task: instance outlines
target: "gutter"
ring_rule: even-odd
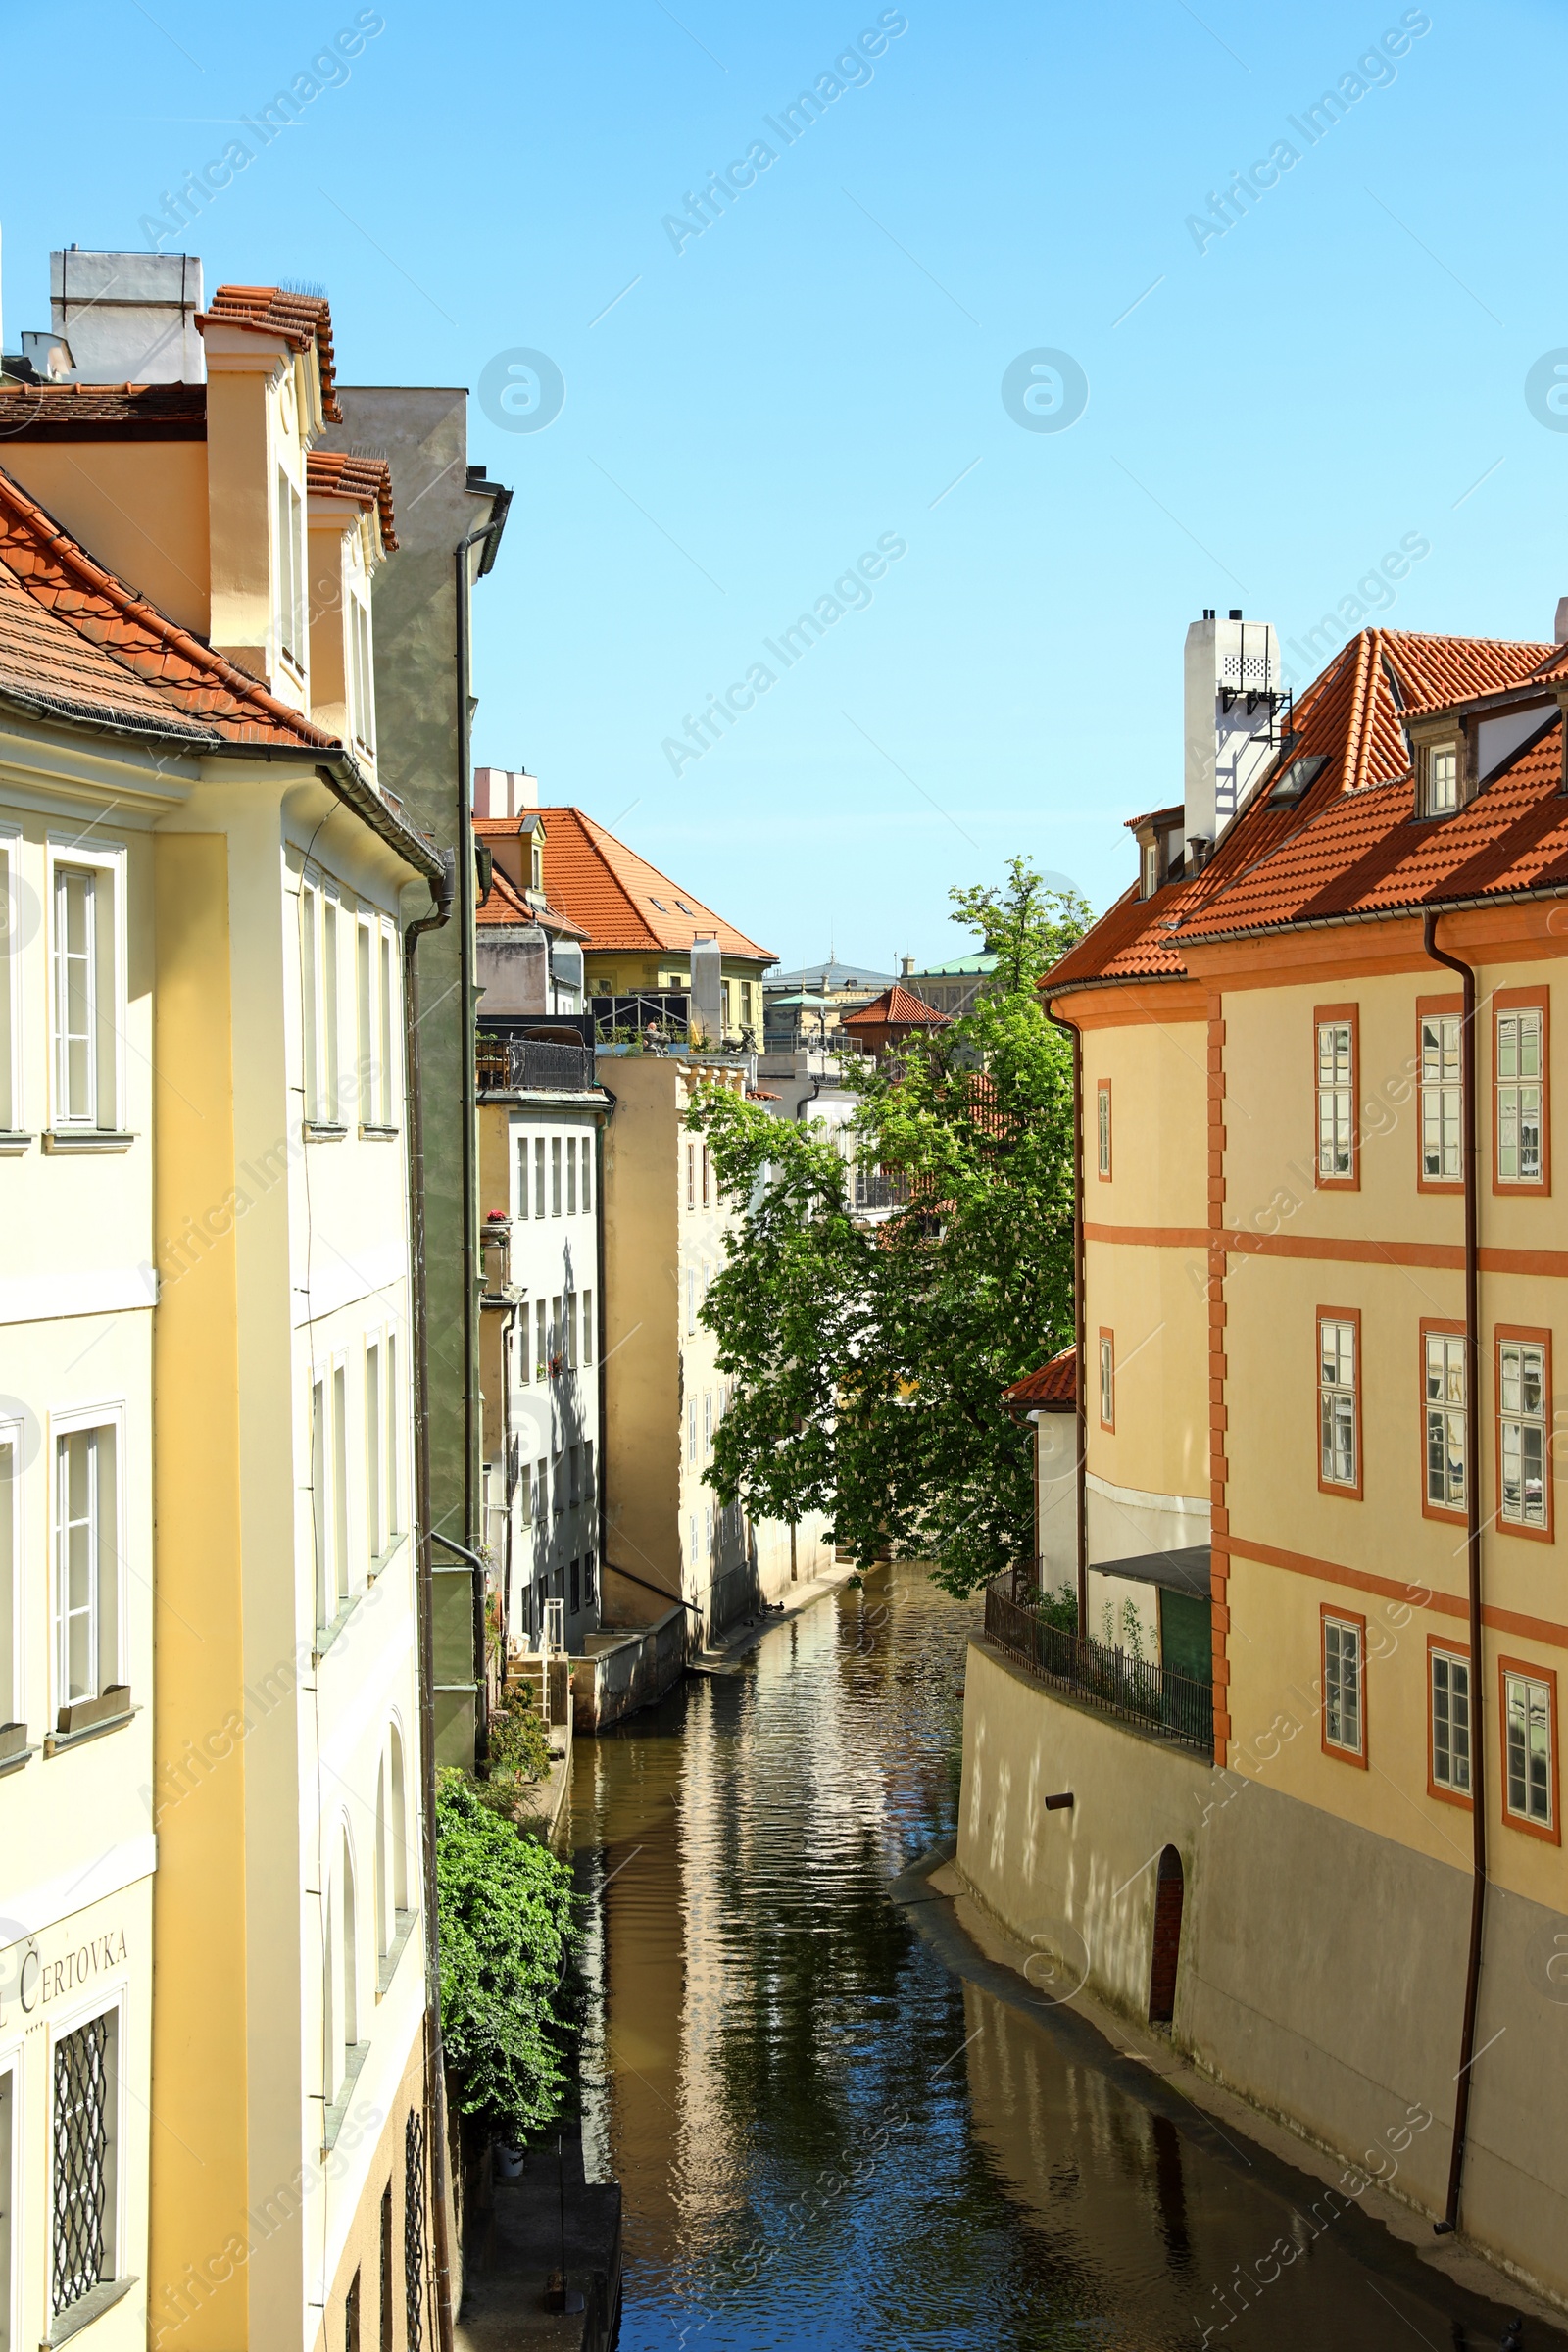
[[[431,913],[408,925],[404,934],[404,961],[412,1303],[415,1363],[417,1644],[425,1963],[425,2125],[432,2171],[435,2301],[440,2352],[454,2352],[448,2130],[441,2020],[434,1730],[433,1564],[431,1559],[428,1311],[425,1273],[425,1208],[416,950],[419,938],[450,920],[454,882],[449,854],[438,884],[433,887]]]
[[[1473,1839],[1472,1898],[1452,2143],[1445,2216],[1434,2228],[1438,2235],[1452,2233],[1457,2229],[1465,2153],[1483,1948],[1487,1885],[1485,1683],[1483,1662],[1481,1468],[1477,1436],[1481,1391],[1479,1287],[1479,1190],[1475,1043],[1476,980],[1474,968],[1436,944],[1437,912],[1429,909],[1424,918],[1423,945],[1429,957],[1458,974],[1463,986],[1462,1062],[1461,1071],[1464,1105],[1464,1233],[1467,1475],[1466,1479],[1472,1836]]]
[[[1086,1455],[1087,1451],[1083,1111],[1081,1033],[1077,1025],[1053,1011],[1047,1004],[1046,1017],[1072,1040],[1073,1191],[1074,1252],[1076,1488],[1078,1634],[1084,1640],[1088,1633]],[[1035,1435],[1036,1520],[1035,1539],[1038,1551],[1038,1431]]]

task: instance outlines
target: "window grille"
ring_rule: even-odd
[[[1348,1020],[1318,1023],[1318,1170],[1321,1178],[1344,1179],[1353,1175],[1353,1101],[1352,1031]]]
[[[55,2044],[53,2122],[53,2244],[52,2310],[57,2316],[89,2292],[111,2272],[110,2160],[113,2132],[113,2019],[106,2014],[64,2035]]]
[[[1111,1101],[1109,1085],[1102,1084],[1097,1091],[1098,1152],[1098,1175],[1108,1180],[1111,1173]]]
[[[1458,1015],[1423,1016],[1421,1023],[1422,1173],[1428,1182],[1459,1182],[1463,1178],[1461,1109],[1462,1102],[1461,1019]]]
[[[418,2110],[411,2107],[406,2121],[404,2225],[406,2320],[408,2352],[423,2352],[424,2198],[424,2122]]]
[[[1469,1661],[1443,1651],[1431,1652],[1432,1701],[1433,1784],[1460,1794],[1469,1794],[1471,1788]]]
[[[1328,1743],[1358,1755],[1362,1750],[1361,1665],[1361,1630],[1357,1624],[1327,1616],[1324,1621],[1324,1683],[1325,1734]]]
[[[1498,1013],[1496,1031],[1497,1131],[1497,1175],[1501,1181],[1534,1184],[1542,1183],[1543,1079],[1542,1013],[1534,1008]]]

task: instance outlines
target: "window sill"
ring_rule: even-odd
[[[94,1699],[76,1701],[60,1709],[56,1730],[45,1735],[43,1750],[46,1757],[122,1727],[142,1709],[131,1703],[129,1686],[114,1686]]]
[[[121,1153],[128,1151],[136,1139],[133,1133],[83,1128],[79,1130],[64,1130],[44,1131],[41,1139],[44,1152],[51,1153]]]
[[[101,2282],[53,2319],[45,2344],[48,2352],[74,2336],[123,2298],[138,2281],[134,2276],[116,2280]]]
[[[324,1627],[318,1626],[315,1632],[313,1649],[313,1669],[324,1657],[333,1645],[369,1589],[368,1583],[362,1591],[351,1593],[341,1606],[329,1625]]]
[[[0,1156],[19,1156],[25,1152],[33,1139],[29,1132],[5,1130],[0,1132]]]
[[[361,2039],[346,2052],[344,2073],[336,2100],[326,2107],[323,2125],[322,2151],[323,2158],[332,2149],[346,2118],[356,2084],[369,2052],[369,2039]]]
[[[361,1122],[358,1131],[361,1140],[395,1141],[402,1131],[398,1126],[390,1124]]]
[[[322,1141],[333,1142],[346,1139],[349,1131],[346,1125],[329,1122],[317,1122],[306,1120],[303,1124],[303,1134],[307,1142]]]
[[[405,1949],[412,1937],[419,1916],[416,1911],[399,1910],[395,1912],[395,1934],[387,1953],[379,1959],[376,1995],[378,2001],[383,1998],[390,1988]]]
[[[407,1540],[406,1531],[394,1531],[384,1551],[371,1560],[368,1574],[368,1588],[377,1582],[398,1556]]]
[[[32,1755],[39,1752],[37,1744],[29,1745],[27,1741],[27,1726],[24,1723],[10,1723],[0,1726],[0,1776],[23,1767]]]

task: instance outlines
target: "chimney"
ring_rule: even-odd
[[[1273,718],[1280,678],[1278,640],[1271,624],[1246,621],[1241,611],[1233,609],[1224,620],[1209,609],[1187,632],[1184,657],[1185,839],[1213,846],[1239,809],[1275,748]],[[1209,852],[1188,853],[1193,871]]]
[[[716,1047],[721,1044],[723,998],[721,975],[721,952],[715,935],[708,934],[695,937],[691,952],[691,985],[689,1003],[690,1027],[693,1043]]]
[[[1557,644],[1568,643],[1568,596],[1558,599],[1554,619],[1553,642]]]
[[[54,340],[68,347],[71,378],[88,383],[152,382],[204,383],[207,377],[205,346],[195,320],[204,306],[201,259],[177,253],[82,251],[74,246],[50,255],[51,319]]]
[[[473,814],[481,819],[502,821],[514,819],[539,807],[539,791],[537,778],[525,770],[514,771],[491,767],[478,767],[473,774]]]
[[[901,977],[906,980],[912,976],[915,968],[915,958],[909,955],[901,956]]]

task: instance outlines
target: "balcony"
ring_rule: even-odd
[[[1072,1700],[1191,1750],[1211,1762],[1213,1754],[1213,1688],[1178,1672],[1065,1631],[1042,1618],[1037,1609],[1012,1598],[1005,1579],[987,1587],[985,1601],[985,1631],[988,1638],[1040,1682]]]
[[[481,1033],[476,1042],[476,1080],[481,1092],[500,1093],[518,1092],[580,1093],[592,1090],[597,1084],[593,1052],[585,1045]]]

